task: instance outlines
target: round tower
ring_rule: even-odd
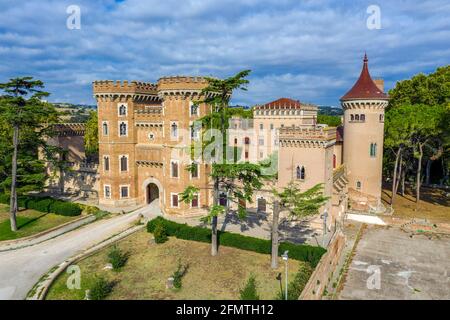
[[[375,83],[372,79],[369,72],[367,55],[364,56],[362,71],[359,78],[351,89],[340,99],[342,107],[344,111],[344,135],[343,158],[347,169],[349,184],[349,195],[351,202],[366,209],[370,206],[372,207],[380,205],[381,195],[384,127],[384,111],[388,103],[389,99],[388,95],[384,93],[381,82]]]

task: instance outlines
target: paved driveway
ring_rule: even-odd
[[[365,231],[357,247],[355,255],[350,266],[346,281],[339,297],[341,299],[450,299],[450,237],[433,238],[429,239],[423,235],[415,235],[411,238],[409,233],[404,232],[397,228],[389,227],[370,226]]]
[[[44,274],[56,265],[76,254],[130,227],[131,224],[136,221],[139,211],[136,212],[98,221],[55,238],[36,245],[13,251],[0,252],[0,300],[13,299],[24,299],[29,291],[40,278]]]

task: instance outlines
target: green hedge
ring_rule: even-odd
[[[79,204],[64,201],[47,197],[22,196],[18,196],[18,206],[23,208],[36,210],[37,211],[48,213],[54,213],[59,215],[68,216],[77,216],[81,214],[83,209]],[[10,199],[8,195],[0,194],[0,203],[9,204]]]
[[[211,243],[211,230],[203,227],[192,227],[185,224],[181,224],[167,220],[161,217],[158,217],[148,222],[146,230],[152,234],[158,224],[164,224],[168,236],[174,236],[180,239],[190,240],[208,243]],[[271,254],[271,241],[242,235],[233,233],[218,231],[218,241],[220,245],[266,254]],[[279,254],[283,253],[285,250],[289,250],[289,257],[296,260],[309,262],[312,267],[315,267],[326,250],[320,247],[282,242],[279,247]]]

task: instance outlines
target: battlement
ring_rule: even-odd
[[[167,77],[163,77],[158,80],[158,91],[175,90],[201,90],[206,87],[208,83],[206,79],[203,77],[178,76],[177,76],[171,76]]]
[[[85,124],[83,123],[59,123],[53,125],[53,129],[55,132],[57,136],[83,136],[85,133]]]
[[[298,126],[296,127],[286,127],[280,128],[279,134],[280,140],[304,140],[325,141],[331,141],[336,139],[336,127],[302,127]]]
[[[148,82],[134,81],[129,82],[126,80],[122,81],[116,80],[118,81],[108,80],[102,80],[98,81],[93,81],[93,88],[94,94],[98,93],[126,93],[149,94],[157,94],[157,85]]]

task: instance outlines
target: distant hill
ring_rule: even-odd
[[[73,104],[69,103],[54,102],[53,104],[60,114],[59,118],[61,122],[68,123],[84,123],[88,120],[90,111],[96,110],[96,106],[94,105]]]
[[[56,107],[60,108],[81,109],[96,109],[97,106],[95,105],[76,104],[61,102],[53,102],[52,104]]]
[[[318,111],[319,114],[324,115],[329,115],[338,116],[343,115],[343,111],[342,108],[333,106],[318,106],[319,110]]]

